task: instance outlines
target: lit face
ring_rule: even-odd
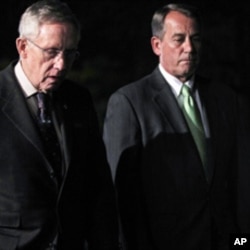
[[[38,36],[34,39],[24,38],[18,38],[16,42],[17,47],[21,60],[22,67],[27,77],[37,89],[45,92],[55,87],[63,80],[70,69],[75,58],[75,53],[78,43],[77,35],[72,25],[65,23],[49,23],[47,24],[43,24],[40,28]]]
[[[160,63],[166,71],[177,78],[181,81],[184,82],[193,74],[196,69],[199,62],[199,58],[201,45],[200,33],[199,28],[195,20],[184,15],[176,11],[172,11],[166,16],[164,24],[164,29],[165,33],[161,39],[157,37],[152,37],[151,41],[152,47],[154,52],[159,58]]]

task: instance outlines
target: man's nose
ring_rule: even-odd
[[[190,38],[186,38],[185,43],[184,41],[184,46],[185,52],[191,52],[193,49],[193,44],[191,39]]]
[[[54,59],[55,60],[54,62],[54,66],[59,70],[63,70],[66,66],[66,58],[63,51],[59,51],[61,52],[59,53],[58,54]]]

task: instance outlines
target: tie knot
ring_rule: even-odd
[[[45,111],[46,107],[48,107],[48,101],[49,99],[48,94],[46,94],[42,92],[38,92],[36,96],[37,96],[37,101],[39,110],[40,109],[44,109]]]
[[[37,92],[36,96],[37,98],[37,104],[39,109],[47,110],[50,109],[50,98],[49,94],[48,94],[41,92]]]
[[[191,95],[191,88],[184,84],[183,85],[181,89],[181,94],[186,97]]]

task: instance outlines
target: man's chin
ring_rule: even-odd
[[[196,67],[189,67],[183,70],[183,75],[187,76],[188,77],[189,77],[194,74],[195,70],[196,72]]]
[[[63,81],[55,80],[57,81],[53,81],[49,82],[46,86],[46,90],[48,91],[51,91],[58,88],[58,87],[61,83]]]

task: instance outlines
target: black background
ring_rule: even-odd
[[[107,101],[111,93],[121,86],[139,78],[151,72],[157,64],[157,58],[151,50],[150,41],[151,32],[150,27],[151,18],[155,10],[170,2],[160,0],[131,1],[97,1],[65,0],[80,20],[82,24],[82,39],[79,46],[81,56],[75,64],[69,77],[86,86],[92,93],[101,125],[104,117]],[[231,85],[236,89],[240,89],[249,82],[250,36],[249,32],[250,18],[250,4],[244,1],[228,2],[224,0],[210,1],[179,1],[197,5],[201,11],[204,23],[204,35],[201,65],[199,69],[201,74],[218,78],[222,83]],[[17,28],[20,16],[27,6],[34,2],[30,0],[21,1],[17,0],[9,0],[1,7],[0,14],[1,31],[0,44],[1,53],[0,60],[0,67],[3,67],[18,56],[15,47],[15,40],[18,35]]]

